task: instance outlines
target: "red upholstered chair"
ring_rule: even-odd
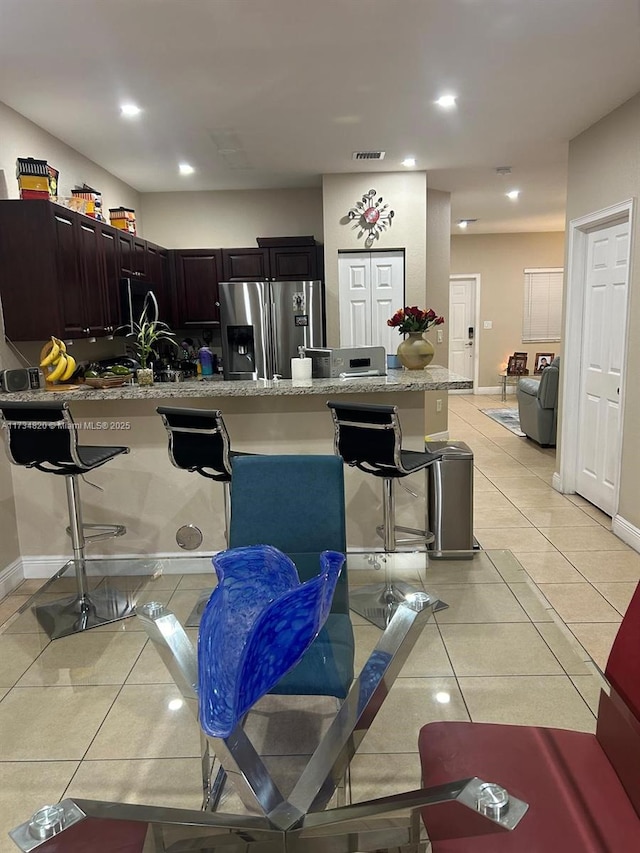
[[[435,853],[539,853],[624,853],[640,850],[640,590],[639,583],[614,642],[605,672],[611,687],[611,697],[601,692],[595,735],[553,728],[458,722],[436,722],[423,727],[418,738],[424,786],[438,785],[474,775],[499,784],[514,796],[530,804],[530,808],[514,831],[451,839],[452,827],[436,809],[423,812],[423,819]]]

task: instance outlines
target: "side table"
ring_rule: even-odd
[[[506,403],[507,393],[507,385],[517,385],[518,380],[522,377],[530,375],[528,370],[520,374],[508,374],[506,370],[501,372],[498,374],[501,390],[501,401]]]

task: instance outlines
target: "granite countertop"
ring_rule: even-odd
[[[108,389],[95,389],[80,385],[77,390],[54,392],[44,390],[19,392],[0,395],[0,399],[30,402],[59,399],[73,400],[129,400],[183,398],[276,396],[295,395],[322,395],[347,393],[410,392],[472,388],[472,381],[454,373],[439,365],[432,365],[424,370],[389,370],[386,376],[343,379],[314,379],[295,383],[290,380],[227,381],[221,380],[204,381],[192,380],[174,383],[170,382],[157,383],[147,388],[134,384]]]

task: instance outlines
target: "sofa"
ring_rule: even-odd
[[[519,413],[520,427],[527,437],[535,441],[542,446],[556,446],[558,392],[560,357],[556,357],[543,372],[539,381],[533,378],[524,377],[518,380],[517,395]]]

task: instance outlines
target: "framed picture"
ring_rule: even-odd
[[[526,368],[527,360],[527,353],[517,352],[510,356],[509,357],[507,371],[507,375],[524,375],[528,372]]]
[[[534,374],[541,374],[545,368],[549,366],[555,357],[555,353],[536,353],[535,358],[535,367]]]

